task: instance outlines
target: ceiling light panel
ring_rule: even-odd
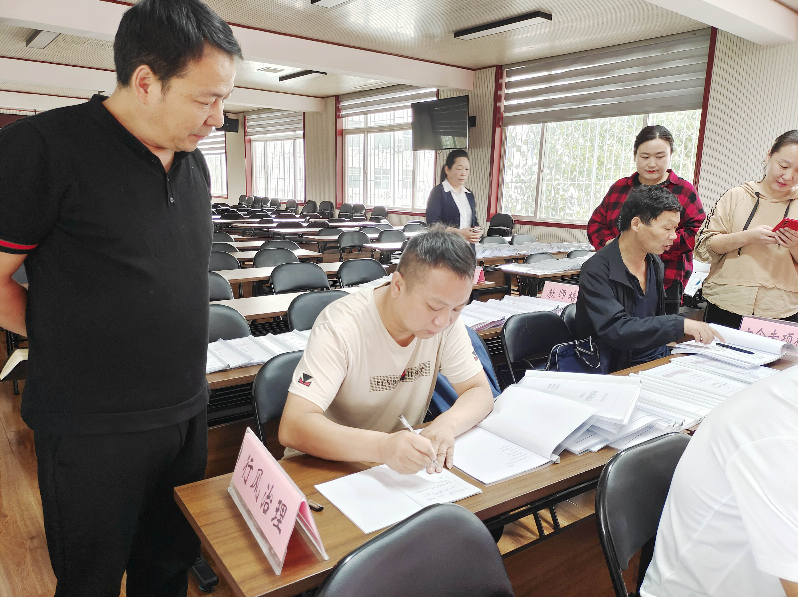
[[[541,11],[536,11],[528,13],[457,31],[454,34],[454,38],[462,40],[469,40],[529,26],[552,20],[552,14]]]
[[[300,78],[304,81],[312,79],[317,77],[324,76],[328,73],[325,72],[312,70],[302,70],[289,74],[280,76],[279,79],[280,82],[295,80]]]

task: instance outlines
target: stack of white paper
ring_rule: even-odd
[[[713,341],[709,346],[694,340],[676,345],[672,352],[676,354],[681,353],[695,353],[741,367],[747,367],[752,368],[773,362],[783,357],[798,358],[798,348],[792,344],[723,326],[711,324],[723,336],[724,342]]]
[[[684,366],[727,377],[748,384],[752,383],[778,373],[778,370],[768,367],[761,366],[747,367],[743,367],[698,354],[683,357],[678,359],[678,364]]]
[[[276,355],[305,349],[308,341],[309,331],[292,331],[283,334],[259,336],[248,336],[241,338],[226,340],[221,339],[209,344],[208,348],[206,366],[206,374],[224,370],[250,366],[265,363]]]
[[[532,297],[520,296],[505,296],[501,301],[493,299],[486,302],[474,301],[465,307],[461,312],[461,318],[466,325],[477,331],[498,327],[509,317],[515,314],[544,311],[549,311],[559,314],[568,303]]]

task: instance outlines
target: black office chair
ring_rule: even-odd
[[[579,249],[575,249],[567,253],[567,258],[576,258],[585,256],[591,253],[589,252],[591,251]]]
[[[216,272],[210,271],[208,272],[209,282],[209,301],[216,301],[233,299],[234,297],[230,283],[222,276]]]
[[[299,260],[292,250],[285,248],[276,247],[261,249],[255,254],[253,261],[253,267],[275,267],[287,263],[299,263]],[[253,296],[265,295],[267,292],[268,283],[263,280],[258,280],[253,282]]]
[[[364,204],[356,203],[358,204],[353,204],[353,209],[352,213],[353,217],[359,217],[361,216],[365,218],[366,208]]]
[[[381,243],[386,242],[404,242],[407,238],[403,231],[399,230],[391,229],[386,230],[382,230],[378,235],[377,242]]]
[[[483,244],[508,244],[505,238],[501,236],[487,236],[479,241]]]
[[[260,248],[263,249],[284,248],[293,251],[301,249],[298,244],[292,241],[286,240],[270,240],[263,243]]]
[[[542,283],[540,279],[532,278],[524,276],[518,276],[518,287],[519,295],[535,296],[539,293]],[[528,255],[523,262],[527,264],[556,259],[554,256],[548,253],[537,253]]]
[[[301,215],[305,215],[307,218],[307,214],[317,213],[318,208],[316,202],[312,200],[307,200],[304,204],[300,212]]]
[[[632,597],[638,595],[646,572],[652,558],[657,530],[675,469],[690,439],[686,434],[675,433],[659,437],[620,452],[603,469],[596,492],[596,517],[600,541],[617,597]],[[628,593],[622,574],[628,567],[630,559],[641,550],[636,591]]]
[[[525,264],[535,263],[544,261],[553,260],[557,258],[549,253],[535,253],[527,256],[524,261]]]
[[[319,214],[324,218],[329,218],[333,217],[334,213],[334,203],[330,201],[322,201],[319,203],[318,210]]]
[[[209,343],[221,339],[232,339],[239,338],[251,335],[249,324],[245,318],[237,311],[229,306],[218,304],[211,304],[209,315]]]
[[[329,237],[329,241],[318,242],[318,248],[319,252],[324,253],[328,249],[330,245],[337,246],[337,238],[344,232],[339,228],[333,228],[329,227],[327,228],[323,228],[314,236]]]
[[[230,242],[234,242],[234,240],[230,234],[223,232],[213,232],[213,243],[221,242],[220,243]]]
[[[290,199],[286,201],[286,203],[285,210],[290,213],[296,214],[297,208],[297,204],[296,200]]]
[[[404,225],[402,230],[406,233],[411,232],[425,231],[426,227],[422,224],[413,222],[415,223],[408,223]]]
[[[368,541],[342,559],[333,569],[319,588],[316,597],[404,597],[412,595],[426,595],[438,597],[512,597],[513,591],[500,554],[492,537],[482,522],[473,514],[464,508],[454,504],[440,504],[427,507]]]
[[[269,207],[276,209],[280,209],[280,200],[278,199],[271,199],[269,202]]]
[[[322,268],[313,263],[287,263],[276,267],[273,271],[271,277],[271,285],[275,294],[304,291],[317,290],[329,290],[329,281],[326,274]]]
[[[501,331],[501,340],[506,362],[506,367],[510,379],[509,383],[504,374],[504,366],[500,367],[502,374],[497,370],[499,381],[505,386],[515,383],[523,376],[525,370],[532,369],[545,364],[552,348],[558,344],[573,341],[572,336],[566,325],[560,317],[552,312],[539,312],[525,313],[513,315],[506,320]]]
[[[352,252],[355,250],[360,251],[362,250],[364,245],[370,242],[368,237],[364,232],[356,231],[348,231],[343,233],[338,237],[339,253],[339,260],[343,262],[344,258],[343,255],[345,251]]]
[[[292,219],[288,221],[278,221],[275,225],[275,230],[284,229],[294,229],[303,227],[301,221]]]
[[[487,232],[487,236],[511,236],[514,225],[513,217],[507,214],[498,213],[491,218]]]
[[[349,295],[348,292],[341,290],[332,290],[328,292],[315,292],[302,294],[293,299],[287,311],[288,326],[292,330],[307,330],[312,328],[317,317],[326,306],[338,299]]]
[[[353,209],[354,209],[352,205],[348,203],[343,203],[339,209],[338,218],[343,219],[351,219],[353,213]]]
[[[246,206],[251,208],[254,202],[254,196],[247,196],[246,199]]]
[[[259,197],[253,197],[252,208],[259,209],[262,207],[262,199]]]
[[[215,251],[210,253],[209,266],[209,271],[216,271],[234,269],[239,269],[240,265],[237,259],[231,254],[227,252]]]
[[[561,313],[561,318],[566,325],[573,338],[578,340],[578,336],[576,324],[576,304],[573,303],[566,306]]]
[[[241,195],[239,196],[238,205],[246,205],[247,197],[246,195]]]
[[[225,242],[212,242],[212,251],[224,252],[231,253],[239,251],[236,247],[229,243]]]
[[[385,268],[377,260],[366,258],[364,259],[353,259],[343,262],[339,268],[337,275],[341,287],[346,287],[366,283],[386,276]]]
[[[260,439],[276,458],[282,458],[284,450],[277,444],[269,440],[276,440],[279,423],[285,404],[289,387],[293,379],[294,372],[302,356],[302,350],[278,355],[266,362],[259,370],[252,385],[252,396],[253,410],[256,424],[255,430]]]
[[[511,245],[519,245],[521,244],[537,242],[537,237],[532,234],[514,234],[511,239]]]
[[[329,222],[325,219],[321,219],[320,214],[308,214],[308,228],[329,228]]]
[[[386,206],[375,206],[372,210],[370,214],[372,218],[376,217],[383,218],[387,217],[388,213]]]

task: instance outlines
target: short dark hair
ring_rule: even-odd
[[[635,139],[633,155],[636,155],[640,145],[646,142],[657,139],[661,139],[667,142],[669,146],[672,154],[674,147],[674,139],[672,134],[666,127],[659,125],[651,125],[643,128],[638,134]]]
[[[639,217],[642,223],[648,225],[664,212],[681,212],[681,206],[675,195],[667,189],[658,185],[639,185],[632,190],[622,205],[619,218],[619,229],[622,233],[630,228],[633,218]]]
[[[475,254],[468,242],[459,234],[447,231],[445,226],[441,224],[435,224],[425,233],[415,236],[408,241],[405,249],[402,254],[397,270],[407,280],[409,285],[430,268],[445,267],[459,277],[473,279],[476,263]]]
[[[469,160],[469,156],[466,150],[460,149],[455,149],[450,152],[447,156],[445,163],[441,170],[440,182],[443,183],[447,178],[446,172],[446,168],[452,169],[457,158],[463,157]]]
[[[787,145],[798,145],[798,130],[790,130],[780,135],[775,141],[768,155],[772,156],[773,155]]]
[[[207,43],[232,57],[243,59],[241,49],[228,24],[203,2],[199,0],[141,0],[123,14],[114,40],[114,59],[118,84],[124,87],[128,86],[136,69],[147,64],[166,90],[171,79],[181,76],[191,62],[201,59]]]

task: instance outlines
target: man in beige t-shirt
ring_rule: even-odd
[[[437,226],[409,241],[390,283],[375,289],[365,289],[330,304],[317,319],[291,385],[279,428],[279,440],[284,446],[330,460],[380,462],[401,473],[414,473],[424,468],[431,472],[453,465],[454,438],[474,426],[492,411],[493,399],[489,384],[459,314],[471,294],[475,264],[474,252],[462,237]],[[398,417],[403,414],[413,426],[422,423],[439,371],[451,382],[459,397],[453,407],[438,417],[418,435],[404,431]]]

